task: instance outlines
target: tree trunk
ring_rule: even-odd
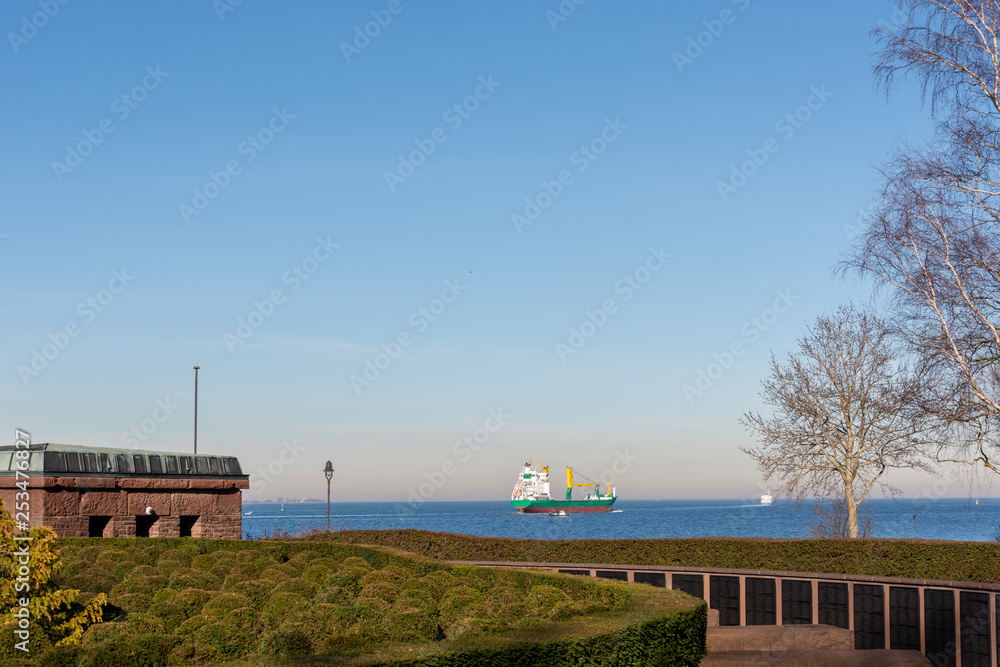
[[[858,521],[858,505],[853,496],[853,480],[845,480],[845,500],[847,512],[848,531],[850,538],[858,538],[859,534]]]

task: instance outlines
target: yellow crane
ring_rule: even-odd
[[[575,487],[587,487],[591,486],[596,487],[597,495],[600,496],[600,482],[574,483],[574,473],[572,468],[567,466],[567,485],[566,500],[571,500],[572,489]],[[610,481],[608,493],[610,496]]]

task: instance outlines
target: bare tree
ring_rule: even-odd
[[[893,332],[907,341],[920,358],[927,380],[920,405],[940,420],[948,448],[936,451],[936,459],[980,465],[1000,474],[1000,453],[996,433],[1000,417],[1000,181],[1000,2],[996,0],[908,0],[909,20],[899,28],[887,27],[874,31],[884,46],[875,72],[888,90],[897,75],[913,75],[921,81],[941,121],[934,144],[923,148],[902,147],[883,171],[885,181],[859,244],[841,267],[877,277],[877,284],[889,287]]]
[[[844,305],[832,316],[820,317],[799,341],[797,353],[790,353],[783,365],[772,355],[770,377],[762,382],[761,397],[774,411],[768,419],[750,411],[740,421],[754,434],[759,446],[740,450],[756,459],[766,478],[777,477],[784,485],[784,492],[801,500],[810,495],[829,497],[842,492],[846,508],[849,537],[858,537],[858,508],[876,485],[894,494],[898,491],[883,478],[887,468],[931,469],[922,454],[920,437],[928,428],[916,401],[920,388],[920,377],[899,363],[883,324],[876,316]]]
[[[819,500],[810,508],[816,518],[808,525],[808,531],[811,537],[818,538],[845,538],[850,537],[850,526],[847,505],[843,498],[834,498],[829,500]],[[858,537],[865,538],[874,537],[875,511],[870,505],[858,511]]]

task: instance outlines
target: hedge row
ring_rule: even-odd
[[[384,531],[372,530],[342,531],[307,541],[321,540],[342,543],[380,545],[444,560],[583,563],[707,567],[849,574],[992,583],[1000,583],[1000,543],[935,541],[903,539],[821,539],[701,538],[544,540],[482,537],[406,529]]]

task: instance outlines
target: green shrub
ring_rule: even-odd
[[[185,566],[183,562],[179,560],[161,558],[156,563],[156,569],[162,574],[169,577],[175,571],[180,568]]]
[[[550,585],[540,585],[532,587],[526,599],[524,606],[527,614],[533,616],[544,619],[552,618],[558,605],[571,601],[570,597],[563,591]]]
[[[201,614],[210,616],[221,619],[231,610],[249,607],[252,603],[250,599],[245,596],[238,593],[219,593],[212,598],[202,607]]]
[[[147,564],[142,564],[133,568],[123,576],[124,581],[129,581],[133,579],[145,577],[146,578],[160,576],[160,572],[155,568]],[[162,586],[157,586],[158,588]]]
[[[317,590],[316,585],[306,580],[298,578],[288,579],[278,584],[274,589],[275,592],[284,592],[295,593],[307,599],[313,597]]]
[[[139,612],[146,611],[152,602],[153,596],[152,590],[130,593],[115,593],[114,591],[108,596],[109,603],[118,608],[127,612]]]
[[[303,572],[301,578],[318,586],[322,586],[326,582],[332,571],[326,564],[316,563],[308,566]]]
[[[221,588],[221,580],[208,572],[186,567],[180,567],[173,572],[170,577],[168,586],[176,590],[181,590],[189,588],[197,588],[215,591]]]
[[[213,593],[205,590],[191,588],[179,592],[175,598],[175,603],[181,606],[189,617],[199,614],[204,605],[213,597]]]
[[[416,593],[411,592],[401,596],[386,617],[388,635],[392,641],[406,642],[419,641],[427,641],[435,639],[438,634],[438,616],[435,601],[429,596],[422,596]]]
[[[316,604],[325,603],[343,606],[351,604],[355,598],[349,591],[339,586],[331,586],[320,589],[314,597],[313,600]]]
[[[117,584],[117,581],[109,571],[99,566],[95,565],[82,570],[77,574],[67,578],[68,584],[71,588],[94,593],[109,593],[113,587]]]
[[[376,581],[364,587],[357,595],[357,602],[360,604],[369,604],[383,610],[388,608],[395,602],[399,595],[399,589],[394,583],[387,581]]]
[[[186,641],[175,647],[171,652],[168,658],[168,665],[205,664],[210,664],[218,662],[222,660],[222,656],[219,650],[214,646],[207,644],[199,644],[192,641]]]
[[[282,657],[293,657],[307,655],[312,653],[313,648],[309,637],[303,629],[286,624],[266,634],[262,642],[261,653]]]
[[[81,651],[80,645],[58,645],[49,648],[40,654],[36,661],[38,667],[68,667],[77,664],[77,658]]]
[[[247,580],[239,581],[232,579],[236,575],[232,575],[223,587],[223,592],[233,592],[238,593],[248,598],[255,607],[260,608],[266,601],[269,596],[274,592],[275,588],[274,584],[268,581]]]
[[[293,593],[274,593],[267,601],[264,605],[262,611],[262,616],[269,627],[276,628],[290,615],[307,607],[308,601],[300,595]]]
[[[229,660],[245,657],[251,653],[255,644],[253,633],[251,629],[235,626],[219,620],[210,620],[191,632],[190,639],[197,645],[201,644],[214,647],[222,659]]]
[[[79,654],[79,663],[81,667],[165,667],[168,663],[168,656],[175,642],[174,638],[151,634],[123,637],[97,644],[89,644],[81,647]]]
[[[153,603],[164,602],[174,603],[177,600],[178,591],[167,588],[161,588],[154,593],[153,599]]]
[[[370,570],[374,569],[368,561],[360,557],[352,556],[342,561],[339,569],[360,567],[366,570]]]
[[[259,575],[259,579],[269,581],[275,584],[277,584],[287,579],[292,578],[286,572],[276,565],[272,565],[266,569]]]
[[[181,605],[168,602],[153,602],[148,609],[149,614],[162,620],[166,631],[172,633],[182,623],[187,619],[185,608]]]

